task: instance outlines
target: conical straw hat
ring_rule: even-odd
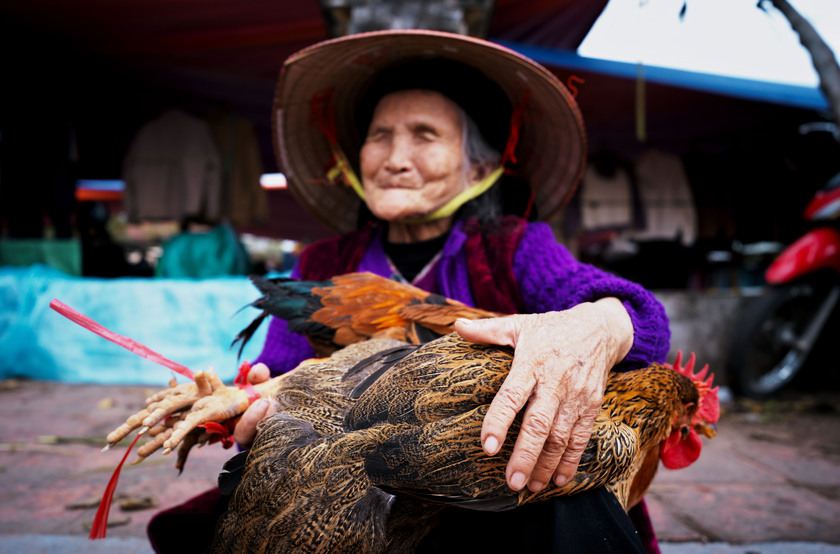
[[[541,218],[547,219],[563,208],[580,180],[584,168],[586,144],[584,126],[578,106],[565,86],[543,66],[507,48],[482,40],[462,35],[426,30],[396,30],[355,34],[319,43],[293,54],[284,64],[277,83],[272,121],[277,159],[294,195],[313,215],[338,232],[347,232],[355,228],[360,200],[351,187],[327,176],[335,161],[333,144],[338,144],[352,164],[356,163],[366,129],[358,129],[356,119],[357,108],[374,80],[384,70],[411,60],[443,58],[474,67],[499,86],[522,117],[513,170],[527,177],[534,191],[534,200]]]

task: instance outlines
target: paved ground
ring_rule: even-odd
[[[156,455],[135,466],[127,466],[121,475],[110,517],[112,524],[106,540],[90,543],[86,538],[96,503],[125,449],[121,446],[101,454],[102,437],[141,405],[150,390],[145,387],[69,385],[49,382],[7,381],[0,384],[0,552],[75,552],[150,553],[144,527],[155,510],[175,504],[213,485],[219,468],[232,452],[215,444],[192,453],[182,476],[174,470],[174,458]],[[791,400],[759,404],[728,404],[719,426],[719,437],[706,443],[701,458],[694,466],[675,472],[661,470],[647,499],[665,554],[714,554],[803,552],[840,554],[840,396],[836,392],[793,395]],[[141,501],[149,496],[154,507],[129,512],[119,506],[126,501]]]

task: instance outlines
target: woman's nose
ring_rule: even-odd
[[[392,143],[387,157],[385,161],[385,168],[389,171],[396,173],[407,171],[411,168],[411,152],[410,147],[404,140],[396,139]]]

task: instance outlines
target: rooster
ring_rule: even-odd
[[[448,331],[457,317],[489,317],[493,315],[373,275],[353,274],[324,283],[265,281],[258,284],[265,296],[253,304],[267,314],[288,318],[291,328],[304,332],[325,350],[339,348],[328,358],[304,363],[293,371],[257,386],[261,395],[276,398],[278,413],[265,419],[244,465],[238,487],[235,478],[223,475],[219,482],[235,489],[228,513],[221,520],[215,546],[217,551],[286,550],[356,551],[360,544],[367,551],[391,551],[416,545],[433,524],[436,506],[452,505],[479,510],[501,510],[603,486],[612,491],[626,509],[637,503],[648,488],[661,458],[666,467],[681,468],[697,459],[701,446],[698,432],[712,438],[719,411],[716,391],[705,369],[694,375],[693,358],[685,367],[654,364],[643,370],[610,375],[599,416],[575,477],[560,488],[551,484],[538,493],[508,489],[504,469],[519,427],[516,421],[501,453],[490,458],[481,450],[480,431],[485,412],[508,372],[512,358],[511,348],[473,344]],[[163,393],[107,439],[114,443],[139,425],[159,430],[142,456],[162,447],[168,451],[197,432],[197,425],[230,421],[247,408],[247,393],[238,387],[226,387],[211,375],[204,375],[201,384],[179,385]],[[342,309],[341,301],[360,302],[361,309]],[[178,424],[161,423],[163,416],[174,413]],[[417,346],[428,332],[441,337]],[[242,341],[256,328],[253,324],[239,336]]]

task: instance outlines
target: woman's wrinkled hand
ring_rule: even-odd
[[[454,328],[461,336],[472,342],[512,346],[515,350],[510,373],[496,395],[484,419],[481,436],[482,445],[487,455],[495,455],[499,450],[515,417],[525,407],[521,428],[506,470],[507,483],[515,491],[527,486],[532,491],[540,491],[552,477],[557,485],[562,485],[573,476],[591,434],[596,416],[599,412],[610,369],[624,358],[632,346],[633,328],[627,311],[617,298],[605,298],[592,303],[583,303],[564,311],[457,322]]]
[[[270,398],[261,398],[249,406],[248,409],[244,412],[234,428],[233,436],[235,441],[240,445],[246,448],[250,446],[256,436],[258,423],[265,417],[277,411],[276,407]],[[256,385],[267,381],[270,377],[270,369],[264,364],[258,363],[251,367],[246,378],[249,384]]]

